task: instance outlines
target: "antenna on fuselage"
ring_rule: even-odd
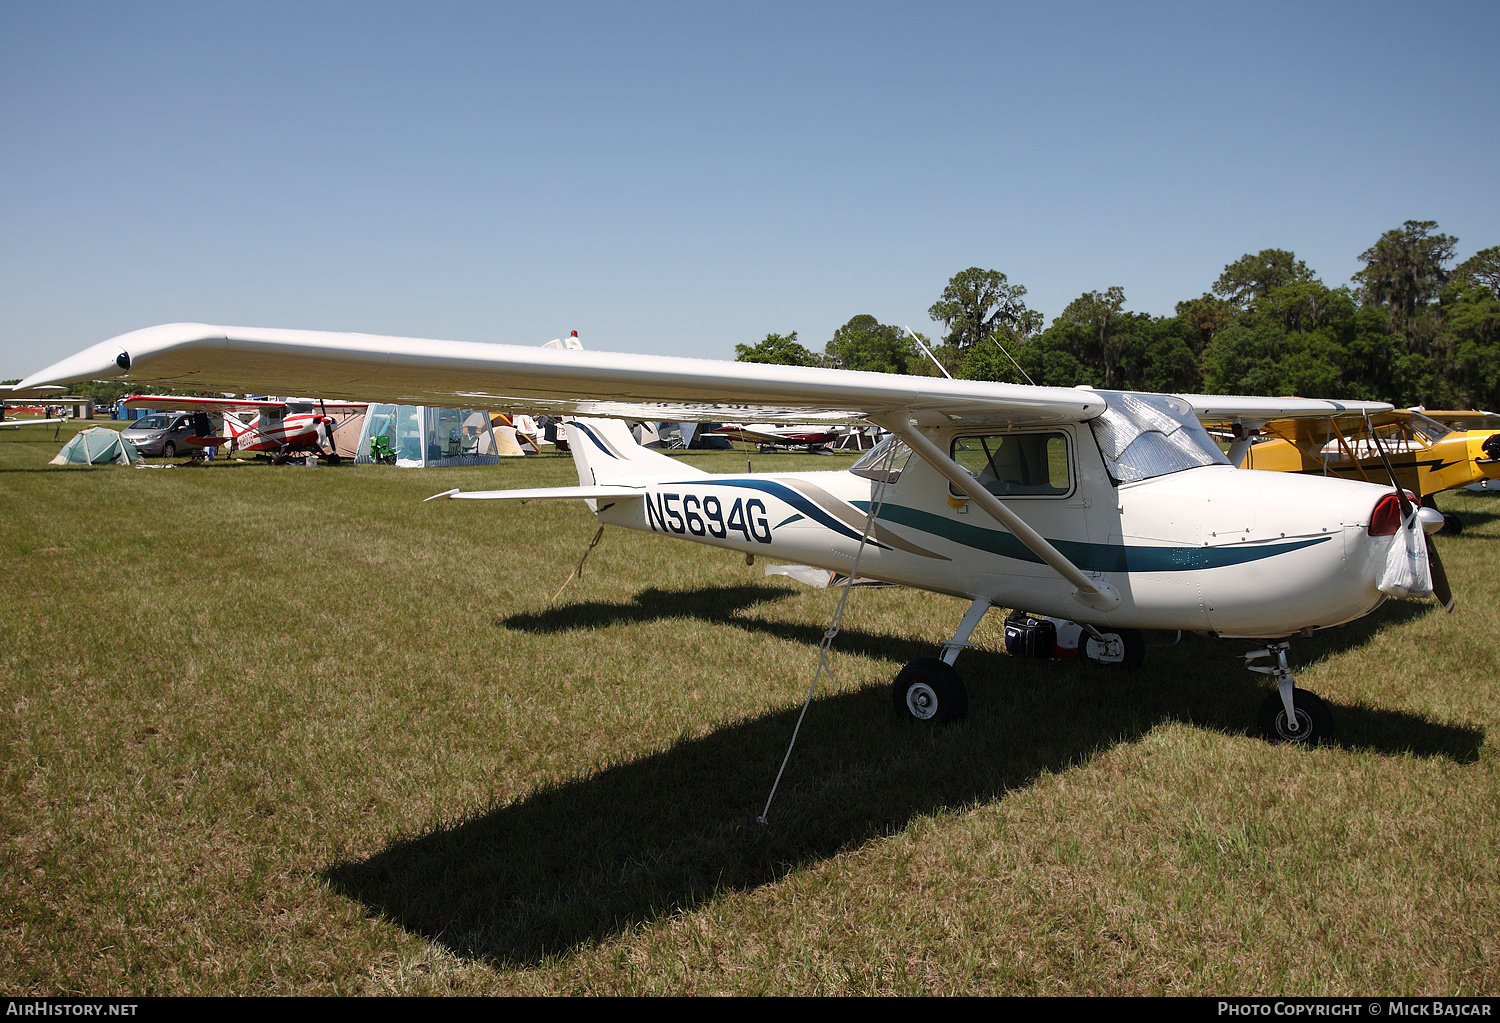
[[[937,367],[944,376],[951,380],[951,375],[936,358],[915,332],[914,333],[908,325],[903,327],[917,345]]]
[[[1022,375],[1030,385],[1035,386],[1034,382],[1027,372],[1022,368],[1018,362],[998,338],[991,334],[990,339],[995,343]]]

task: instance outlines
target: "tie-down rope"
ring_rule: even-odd
[[[556,593],[550,598],[549,603],[555,602],[569,583],[576,577],[581,577],[584,563],[588,556],[601,540],[605,530],[604,525],[600,525],[599,529],[592,540],[586,548],[577,567],[573,570]]]
[[[819,648],[819,660],[812,682],[783,759],[762,812],[756,821],[763,826],[768,825],[768,814],[798,736],[802,723],[824,673],[831,674],[827,666],[827,659],[832,643],[840,632],[844,611],[858,572],[860,561],[883,502],[885,491],[899,442],[892,433],[888,450],[881,466],[881,472],[873,491],[866,521],[852,566],[829,624],[823,635]]]

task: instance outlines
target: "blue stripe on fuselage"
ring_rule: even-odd
[[[861,540],[861,534],[831,516],[801,494],[777,482],[715,478],[698,479],[676,483],[654,483],[653,487],[658,491],[662,488],[678,486],[686,487],[721,486],[759,491],[774,497],[797,509],[809,518],[841,535],[857,541]],[[871,536],[865,541],[871,546],[887,550],[891,549]],[[778,525],[786,525],[785,520]]]
[[[1279,543],[1212,547],[1118,545],[1048,539],[1053,546],[1081,570],[1100,572],[1177,572],[1233,566],[1264,559],[1330,540],[1332,535]],[[1025,562],[1043,564],[1042,560],[1011,533],[951,521],[941,516],[904,506],[884,504],[878,519],[906,526],[979,550]],[[863,510],[868,510],[869,502],[851,502]]]

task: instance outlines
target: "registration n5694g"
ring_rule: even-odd
[[[728,505],[715,495],[671,492],[647,493],[645,500],[648,525],[655,532],[726,539],[732,531],[742,534],[745,540],[767,544],[771,543],[771,530],[765,503],[757,498],[746,499],[737,497]]]

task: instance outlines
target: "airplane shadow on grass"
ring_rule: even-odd
[[[502,966],[526,966],[707,902],[720,893],[770,884],[799,868],[903,828],[917,816],[997,799],[1048,771],[1066,769],[1115,744],[1133,741],[1164,722],[1181,721],[1235,735],[1252,732],[1256,710],[1271,689],[1262,676],[1244,671],[1238,656],[1253,644],[1191,640],[1150,648],[1146,671],[1117,672],[1087,664],[1024,660],[975,648],[959,662],[970,685],[970,715],[962,725],[935,729],[904,724],[894,716],[888,686],[878,685],[813,701],[766,827],[756,823],[800,709],[790,708],[721,727],[705,737],[681,740],[665,751],[490,809],[458,825],[400,842],[365,860],[334,865],[323,873],[331,888],[459,955]],[[643,590],[632,605],[587,604],[505,619],[504,627],[548,633],[684,617],[749,629],[816,646],[822,628],[746,618],[742,612],[791,592],[762,585],[678,591]],[[1474,761],[1485,738],[1480,730],[1432,723],[1414,715],[1366,707],[1333,705],[1342,746]],[[1294,645],[1295,667],[1365,643],[1379,630],[1431,612],[1431,605],[1397,600],[1359,621]],[[930,643],[846,629],[837,640],[838,649],[888,659],[894,665],[935,652]]]

